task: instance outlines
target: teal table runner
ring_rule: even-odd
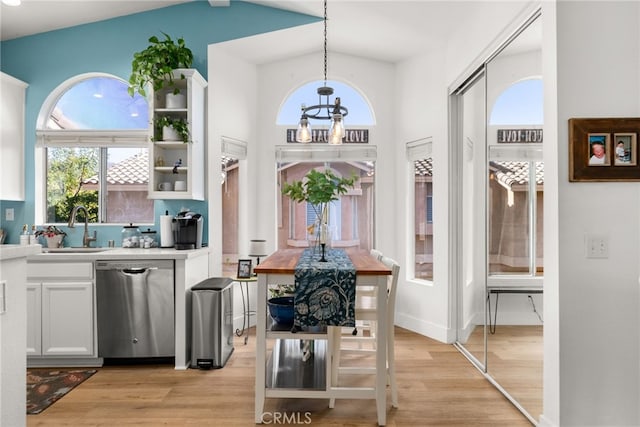
[[[355,268],[349,257],[343,249],[327,249],[325,258],[328,262],[319,262],[320,255],[311,249],[305,249],[300,257],[295,269],[294,319],[293,332],[312,326],[336,326],[355,327],[355,289],[356,275]]]

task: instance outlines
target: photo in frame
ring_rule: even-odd
[[[250,278],[251,276],[252,270],[251,265],[252,267],[252,260],[250,259],[239,259],[238,261],[237,278]]]
[[[637,166],[637,134],[633,133],[614,133],[613,140],[615,157],[614,155],[614,165],[619,166]]]
[[[608,166],[611,164],[610,153],[610,135],[605,133],[589,133],[587,136],[587,140],[589,148],[588,157],[589,155],[588,164],[590,166]]]
[[[638,135],[640,131],[640,118],[573,118],[568,120],[569,128],[569,181],[573,182],[590,181],[640,181],[640,167],[638,163]]]

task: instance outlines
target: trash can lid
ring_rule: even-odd
[[[222,290],[229,286],[233,281],[230,277],[212,277],[207,279],[206,279],[199,283],[195,285],[191,288],[192,291],[201,290]]]

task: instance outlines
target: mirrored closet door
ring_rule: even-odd
[[[456,161],[457,178],[458,232],[457,302],[458,306],[457,346],[534,424],[542,412],[543,306],[543,255],[542,251],[544,167],[542,160],[542,142],[541,18],[536,14],[508,41],[489,58],[465,87],[460,88],[453,96],[454,113],[457,121],[455,137],[459,157]]]

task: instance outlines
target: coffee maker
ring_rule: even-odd
[[[179,213],[174,219],[174,245],[175,249],[180,250],[197,249],[202,247],[202,240],[203,218],[201,214],[188,211],[184,211]]]

